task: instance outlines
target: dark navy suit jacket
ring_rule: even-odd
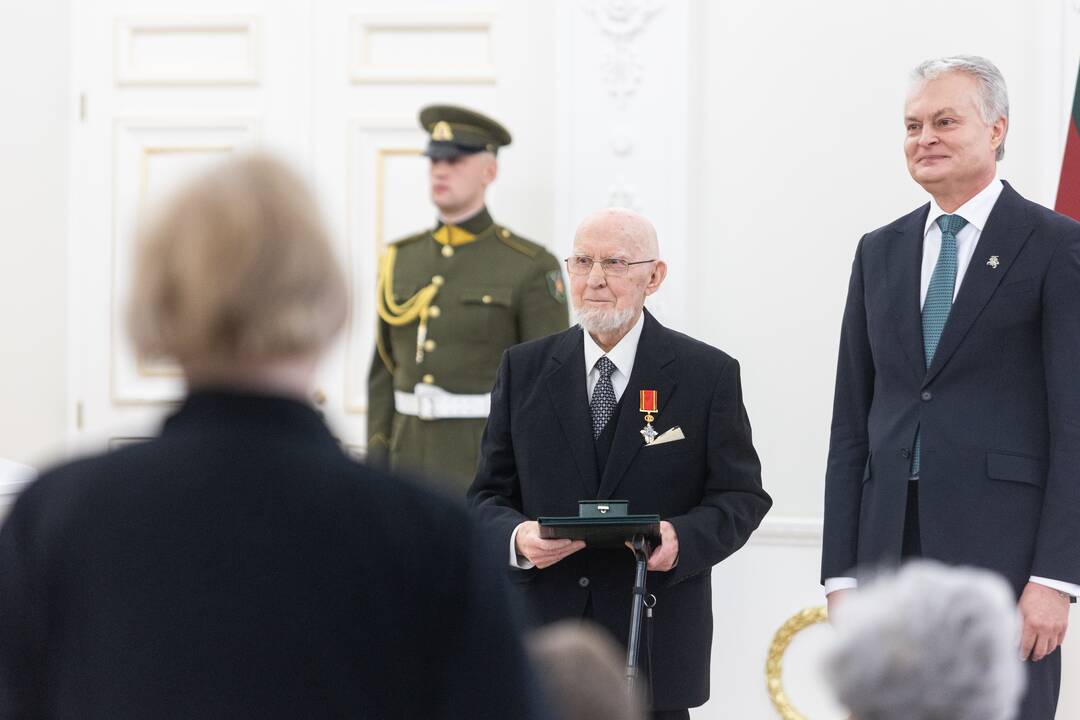
[[[657,595],[652,652],[653,707],[661,710],[698,706],[708,699],[712,629],[710,572],[713,566],[742,546],[772,504],[762,487],[759,463],[743,403],[738,363],[721,351],[661,326],[647,311],[635,361],[618,415],[609,422],[618,422],[603,474],[598,476],[585,381],[583,333],[580,327],[514,347],[504,354],[493,391],[491,412],[483,438],[479,467],[469,495],[508,553],[511,534],[519,523],[542,516],[577,515],[579,499],[629,499],[631,513],[656,513],[673,524],[679,540],[679,563],[668,573],[649,573],[650,590]],[[634,560],[630,551],[585,549],[546,569],[509,570],[539,623],[581,617],[591,601],[592,617],[625,643],[628,632]],[[653,425],[661,433],[678,424],[687,439],[646,447],[639,432],[644,425],[637,401],[640,389],[658,390],[660,407]]]
[[[499,571],[474,549],[476,533],[464,507],[348,459],[314,409],[292,399],[227,392],[197,392],[167,422],[160,438],[48,471],[22,494],[0,532],[0,717],[5,718],[481,718],[538,717],[541,713]]]
[[[929,368],[925,367],[920,310],[921,255],[928,205],[862,237],[854,260],[841,336],[826,483],[822,578],[853,574],[854,569],[895,562],[900,558],[912,447],[921,425],[920,516],[922,555],[951,563],[981,566],[1003,574],[1019,594],[1030,575],[1080,583],[1080,224],[1024,199],[1006,183],[982,232]]]

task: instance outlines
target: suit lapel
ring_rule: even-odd
[[[956,350],[987,303],[1030,235],[1032,225],[1020,196],[1006,183],[1004,188],[989,216],[964,277],[958,294],[954,302],[934,356],[923,381],[924,386],[932,381]],[[986,262],[992,256],[998,256],[998,268],[991,268]]]
[[[917,380],[925,376],[925,355],[923,346],[920,302],[921,270],[925,223],[929,208],[928,204],[897,224],[893,231],[896,235],[895,241],[889,244],[887,264],[889,302],[897,322],[895,326],[902,347]]]
[[[665,329],[645,310],[645,322],[639,342],[630,379],[623,395],[614,438],[599,489],[598,499],[610,499],[638,453],[644,445],[644,440],[639,431],[644,425],[643,417],[639,411],[639,391],[643,389],[658,390],[659,408],[657,416],[663,418],[665,409],[669,404],[677,383],[665,368],[676,359],[667,342]]]
[[[579,474],[583,491],[583,498],[595,498],[599,486],[585,380],[585,365],[582,330],[578,328],[573,328],[565,332],[552,357],[552,369],[547,375],[545,381],[554,411]]]

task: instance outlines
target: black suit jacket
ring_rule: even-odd
[[[1020,592],[1030,575],[1080,583],[1080,224],[1022,198],[1006,184],[985,225],[929,368],[924,362],[920,302],[921,255],[928,205],[862,238],[854,260],[841,338],[826,485],[822,578],[850,574],[853,568],[896,562],[900,558],[911,453],[917,428],[922,427],[919,511],[923,555],[947,562],[969,564],[999,571]]]
[[[472,553],[473,535],[465,508],[347,459],[314,410],[293,400],[215,392],[193,394],[154,441],[60,467],[45,474],[22,494],[0,532],[0,718],[353,718],[516,717],[533,714],[524,665],[499,572]]]
[[[648,312],[619,414],[610,421],[618,423],[604,473],[598,478],[586,388],[582,331],[579,327],[512,348],[504,354],[493,391],[491,413],[483,438],[479,467],[468,497],[487,522],[495,527],[501,548],[508,556],[510,536],[518,523],[541,516],[577,515],[579,499],[629,499],[632,513],[657,513],[676,527],[680,552],[677,566],[669,572],[649,574],[650,589],[657,595],[652,656],[653,705],[658,709],[688,708],[706,702],[709,691],[709,662],[712,633],[710,568],[742,546],[772,504],[761,485],[760,468],[742,398],[738,362],[720,351],[662,326]],[[511,570],[511,578],[521,587],[538,623],[581,617],[591,596],[592,617],[626,643],[634,565],[630,550],[585,550],[545,570]],[[658,390],[660,407],[653,425],[659,433],[680,425],[687,439],[646,448],[639,430],[645,425],[637,403],[640,389]]]

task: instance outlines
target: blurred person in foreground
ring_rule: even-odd
[[[641,699],[628,693],[622,650],[615,640],[599,626],[586,622],[564,620],[534,631],[527,641],[529,654],[560,720],[645,720],[645,715]]]
[[[834,612],[835,642],[825,658],[825,673],[832,688],[856,720],[1014,720],[1026,682],[1024,668],[1015,651],[1019,630],[1019,619],[1009,584],[991,572],[922,560],[909,563],[894,575],[882,577],[837,607]]]
[[[0,717],[156,718],[435,717],[532,717],[524,654],[495,574],[483,566],[464,508],[348,459],[306,398],[320,354],[344,323],[348,291],[310,194],[294,173],[264,155],[231,160],[183,189],[141,239],[130,323],[136,347],[145,356],[175,358],[186,376],[189,394],[155,440],[48,470],[21,495],[0,533]]]

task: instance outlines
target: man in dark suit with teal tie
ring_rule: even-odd
[[[709,697],[709,662],[712,634],[711,569],[744,544],[772,504],[761,483],[760,468],[742,398],[739,364],[723,352],[664,327],[644,307],[645,299],[659,288],[667,273],[651,222],[628,210],[609,209],[594,215],[579,226],[568,265],[573,303],[579,325],[561,333],[513,347],[504,354],[496,380],[476,477],[468,496],[503,544],[513,582],[520,588],[537,622],[547,623],[566,618],[590,618],[623,642],[627,641],[635,562],[630,550],[585,549],[581,541],[542,539],[536,517],[577,515],[579,499],[628,499],[631,512],[660,514],[662,543],[649,557],[649,590],[656,595],[651,648],[641,660],[651,679],[653,718],[688,718],[688,708],[703,704]],[[640,412],[655,397],[651,421]]]
[[[916,68],[905,106],[905,151],[910,174],[932,197],[927,205],[861,238],[853,266],[841,337],[826,485],[822,577],[831,607],[857,585],[857,571],[917,556],[992,569],[1013,586],[1024,625],[1018,653],[1029,662],[1029,685],[1021,719],[1048,720],[1054,716],[1060,682],[1061,645],[1067,625],[1070,597],[1080,592],[1080,382],[1075,365],[1080,354],[1080,224],[1025,199],[996,176],[1008,127],[1008,98],[999,69],[983,58],[963,56],[928,61]]]

